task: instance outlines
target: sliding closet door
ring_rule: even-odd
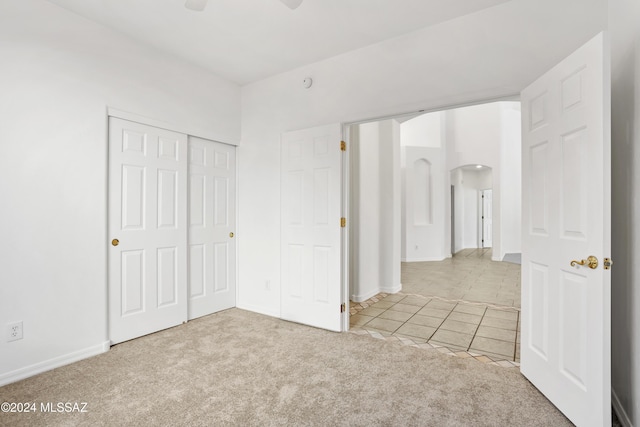
[[[109,118],[109,218],[108,222],[109,304],[109,333],[112,344],[124,341],[180,324],[187,318],[187,135],[115,118]]]
[[[236,306],[236,240],[235,236],[236,212],[236,170],[235,147],[190,136],[189,141],[189,286],[189,320]]]

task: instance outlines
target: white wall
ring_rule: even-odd
[[[464,224],[465,212],[465,201],[463,187],[463,173],[462,169],[456,169],[451,172],[451,183],[454,187],[454,216],[453,220],[454,224],[454,232],[453,255],[464,248],[464,242],[465,228]]]
[[[490,167],[492,171],[493,182],[500,183],[501,172],[500,167],[501,124],[501,103],[490,103],[447,111],[447,144],[448,150],[447,163],[448,169],[452,170],[461,166],[478,164]],[[493,244],[492,259],[501,260],[503,255],[501,245],[501,218],[499,209],[493,209]],[[472,238],[471,225],[466,223],[463,244],[464,248],[477,247],[477,224],[476,227],[476,237]],[[501,206],[501,187],[497,185],[493,189],[493,200],[494,206]],[[465,202],[465,211],[469,210],[470,197],[469,188],[476,188],[475,182],[474,185],[466,185]],[[477,200],[474,207],[477,209]]]
[[[350,250],[350,271],[351,299],[358,302],[363,301],[381,292],[395,293],[400,290],[400,136],[400,126],[394,119],[351,126],[353,130],[351,136],[351,191],[350,232],[352,236]]]
[[[404,177],[403,181],[404,203],[402,203],[402,222],[404,230],[402,234],[402,251],[401,256],[403,262],[428,261],[442,260],[449,255],[445,242],[446,232],[445,209],[447,201],[445,190],[446,180],[444,168],[445,164],[444,155],[445,150],[441,148],[429,148],[410,146],[402,147],[404,160],[402,171]],[[428,162],[429,176],[428,181],[416,173],[416,162],[424,162]],[[429,212],[420,212],[425,209],[417,207],[417,200],[426,195],[429,198],[427,202]],[[403,129],[401,127],[401,139],[404,138]]]
[[[401,146],[423,147],[430,148],[440,148],[442,143],[442,125],[444,112],[434,112],[421,115],[401,123]]]
[[[443,142],[443,112],[435,112],[418,116],[402,123],[400,130],[401,134],[402,204],[401,258],[403,262],[428,261],[442,260],[451,254],[449,249],[445,208],[448,201],[445,171],[445,149],[441,147]],[[429,195],[429,217],[427,221],[416,220],[416,209],[420,209],[415,203],[419,197]],[[428,160],[430,173],[429,181],[416,177],[416,161]]]
[[[280,312],[279,161],[279,140],[282,132],[325,124],[356,121],[422,109],[435,110],[443,107],[516,94],[530,82],[605,27],[606,4],[605,0],[518,0],[504,3],[491,8],[275,76],[242,88],[242,142],[238,149],[239,165],[239,216],[241,236],[239,242],[240,272],[238,306],[278,316]],[[314,86],[305,90],[300,83],[307,76],[314,77]],[[272,281],[271,291],[263,288],[266,278]],[[572,31],[566,32],[566,22],[571,22]]]
[[[520,139],[520,102],[496,102],[446,111],[446,129],[445,134],[447,154],[447,169],[452,170],[462,166],[480,164],[491,168],[493,183],[493,249],[492,256],[494,260],[501,260],[506,252],[520,252],[520,176],[521,172]],[[479,247],[471,246],[470,229],[465,230],[465,240],[462,247]],[[487,189],[488,187],[474,184],[477,190]]]
[[[522,168],[521,161],[521,120],[520,103],[501,103],[501,120],[500,175],[501,202],[499,206],[493,204],[500,209],[501,229],[501,249],[503,254],[510,253],[521,253],[521,172]]]
[[[640,25],[640,3],[636,0],[609,0],[609,25],[612,49],[612,256],[614,263],[612,271],[612,382],[614,407],[619,411],[626,425],[640,425],[640,288],[640,226],[640,155]]]
[[[107,325],[106,213],[107,165],[107,106],[170,123],[199,135],[231,143],[239,141],[240,98],[239,88],[198,68],[181,63],[43,0],[0,1],[0,165],[0,235],[3,243],[0,247],[0,331],[8,322],[22,320],[24,324],[24,339],[9,343],[0,338],[0,385],[58,365],[105,350],[108,338]]]

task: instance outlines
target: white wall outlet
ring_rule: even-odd
[[[269,291],[271,288],[271,284],[270,280],[266,280],[265,283],[265,290]]]
[[[23,338],[23,324],[22,320],[17,322],[12,322],[7,325],[7,342],[19,340]]]

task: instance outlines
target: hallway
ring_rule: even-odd
[[[473,357],[483,362],[500,364],[507,367],[520,365],[520,265],[504,262],[491,261],[491,250],[469,249],[458,253],[454,258],[439,262],[402,263],[403,292],[391,295],[381,294],[363,303],[351,303],[350,329],[357,333],[368,333],[376,338],[397,339],[404,344],[436,349],[461,357]]]
[[[443,261],[402,263],[402,273],[401,280],[403,293],[427,296],[435,296],[446,299],[470,302],[480,302],[503,307],[520,308],[521,283],[520,278],[520,265],[508,262],[501,262],[491,261],[492,249],[465,249],[459,252],[453,257]]]

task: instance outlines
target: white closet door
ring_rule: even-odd
[[[109,118],[109,248],[108,252],[109,274],[109,333],[112,344],[124,341],[176,325],[187,320],[187,136],[181,134],[115,118]]]
[[[189,222],[189,320],[236,306],[236,240],[235,236],[236,214],[236,156],[235,147],[194,137],[189,137],[189,203],[190,207]]]

